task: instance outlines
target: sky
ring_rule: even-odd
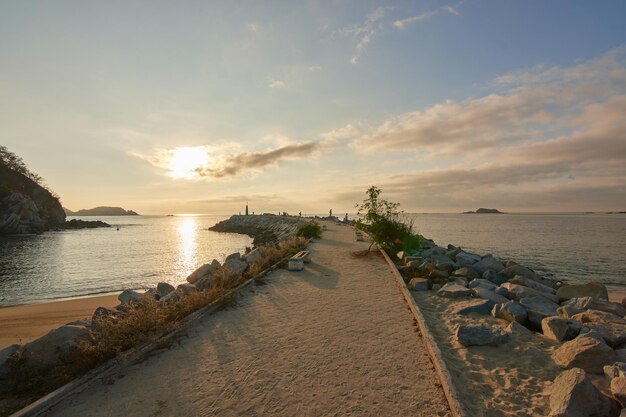
[[[409,212],[457,212],[490,206],[509,212],[626,211],[626,1],[515,1],[511,0],[421,1],[245,1],[21,2],[0,0],[0,143],[16,153],[60,196],[64,206],[73,210],[103,205],[120,206],[147,214],[190,213],[236,214],[249,202],[251,211],[303,213],[352,212],[371,184],[381,188],[384,196]]]

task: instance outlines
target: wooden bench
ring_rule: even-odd
[[[304,264],[309,262],[308,258],[310,253],[309,251],[300,251],[289,259],[288,264],[288,271],[298,271],[303,270]]]

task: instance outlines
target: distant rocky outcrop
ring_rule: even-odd
[[[93,228],[107,227],[111,227],[111,225],[107,223],[98,220],[96,221],[87,221],[76,219],[72,219],[64,223],[63,229],[70,230],[78,229]]]
[[[268,215],[234,215],[230,218],[220,222],[208,229],[213,231],[246,234],[250,236],[254,239],[253,244],[258,246],[265,243],[272,242],[288,237],[294,234],[300,225],[307,223],[307,220],[299,217]]]
[[[8,162],[3,156],[8,155],[18,158],[2,147],[0,154],[0,201],[0,234],[21,234],[40,233],[47,230],[63,227],[66,217],[58,198],[41,185],[41,179],[28,171],[20,160],[18,166]]]
[[[497,209],[487,208],[479,208],[475,211],[467,211],[462,213],[465,214],[503,214],[503,212],[502,212]]]
[[[64,207],[63,209],[67,216],[117,216],[134,215],[138,215],[138,213],[134,211],[130,210],[126,210],[120,207],[99,206],[91,209],[82,209],[75,212],[68,209]]]

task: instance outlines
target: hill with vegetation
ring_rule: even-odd
[[[475,211],[469,211],[462,213],[465,214],[502,214],[504,213],[498,210],[499,209],[484,208],[480,208]]]
[[[20,157],[11,152],[4,146],[0,145],[0,234],[20,234],[39,233],[51,229],[63,227],[66,217],[57,195],[48,189],[41,177],[31,171]]]
[[[63,208],[67,216],[117,216],[134,215],[138,215],[138,213],[134,211],[130,210],[126,210],[120,207],[114,207],[101,206],[90,209],[82,209],[75,212],[70,210],[66,208]]]

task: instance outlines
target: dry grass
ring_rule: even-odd
[[[181,327],[184,319],[192,313],[219,300],[218,308],[222,309],[236,306],[236,298],[234,294],[226,294],[250,278],[256,277],[262,283],[264,282],[259,275],[269,267],[305,248],[307,240],[299,237],[281,242],[278,246],[265,247],[265,257],[251,265],[243,275],[229,276],[225,270],[220,270],[212,280],[211,285],[207,290],[192,293],[177,300],[165,303],[149,298],[142,302],[130,305],[116,316],[105,316],[99,319],[92,331],[93,338],[92,342],[82,342],[76,346],[62,364],[43,371],[34,369],[18,356],[14,358],[16,362],[15,383],[0,393],[0,415],[7,415],[109,360],[122,354],[132,348],[154,340],[158,345],[161,336]]]

